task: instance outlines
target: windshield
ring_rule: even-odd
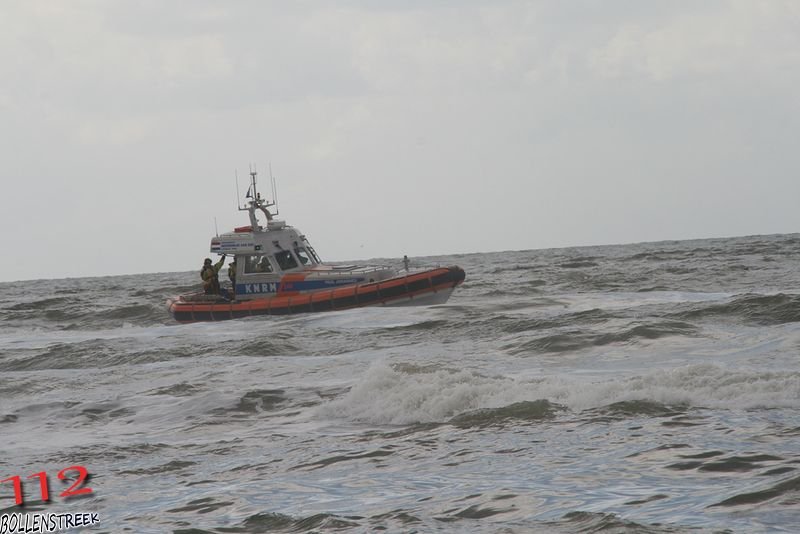
[[[321,260],[313,248],[307,243],[306,242],[306,247],[308,251],[311,255],[315,261],[315,263],[321,264],[322,262]]]
[[[299,247],[294,249],[295,254],[303,265],[308,265],[312,263],[311,258],[310,260],[309,254],[303,247]]]
[[[276,253],[274,256],[281,270],[287,270],[292,269],[298,267],[297,262],[291,252],[286,250]]]

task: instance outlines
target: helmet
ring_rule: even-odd
[[[212,262],[213,261],[209,258],[207,258],[204,260],[204,264],[211,264]]]

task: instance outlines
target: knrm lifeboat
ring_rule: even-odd
[[[465,271],[458,266],[440,267],[424,270],[410,270],[407,261],[403,270],[384,266],[331,265],[323,262],[305,236],[296,228],[274,218],[269,208],[276,202],[267,202],[256,190],[256,172],[252,170],[246,205],[239,210],[249,212],[250,225],[237,228],[232,232],[212,237],[210,245],[210,253],[235,257],[235,275],[229,289],[225,283],[219,294],[193,293],[167,299],[168,310],[178,322],[216,321],[259,315],[281,315],[342,310],[366,306],[415,305],[432,305],[446,302],[455,288],[465,280]],[[259,212],[265,219],[263,226],[258,218]]]

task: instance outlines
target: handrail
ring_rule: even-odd
[[[392,269],[388,267],[378,266],[366,266],[364,267],[358,267],[355,269],[329,270],[320,270],[310,269],[305,273],[314,274],[315,276],[334,277],[332,276],[340,277],[346,273],[361,274],[367,274]]]

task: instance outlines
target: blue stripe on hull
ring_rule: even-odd
[[[291,281],[283,284],[283,291],[296,291],[303,292],[330,289],[342,286],[358,284],[364,282],[366,278],[349,278],[345,279]],[[236,294],[241,296],[252,295],[271,295],[277,293],[280,282],[263,282],[259,283],[236,283]]]

